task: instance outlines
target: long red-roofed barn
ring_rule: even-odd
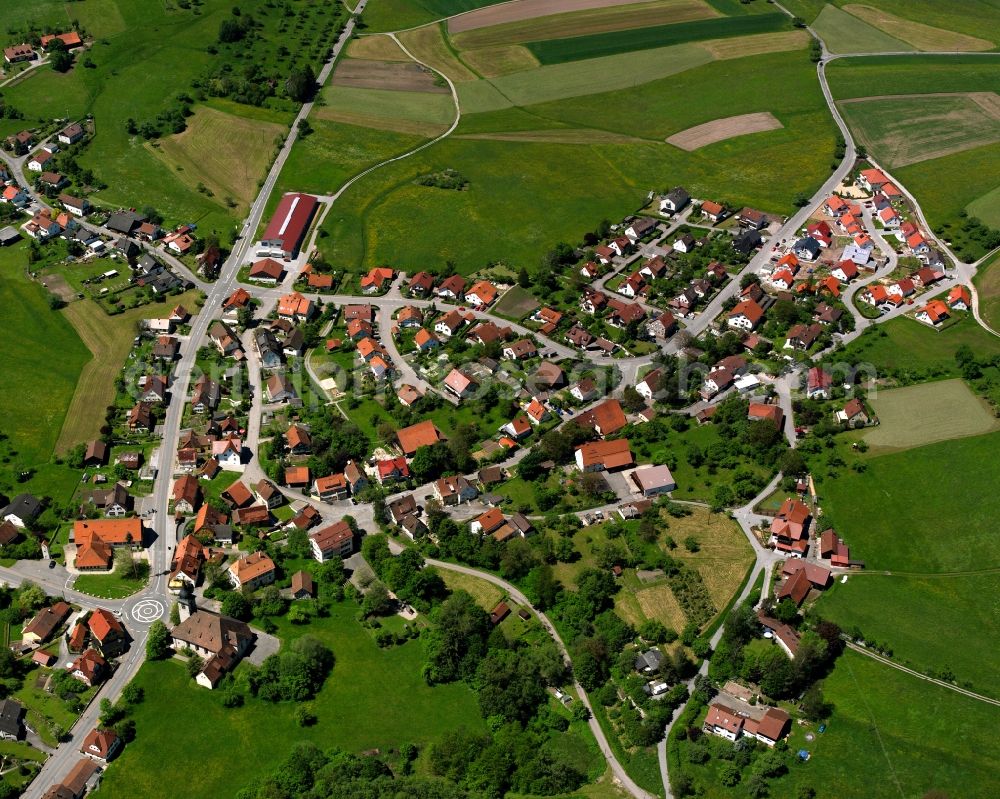
[[[260,241],[257,253],[258,257],[279,257],[289,259],[296,257],[317,208],[318,200],[310,195],[299,193],[291,193],[283,196]]]

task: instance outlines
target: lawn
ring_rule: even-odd
[[[991,144],[1000,140],[1000,114],[976,102],[977,95],[910,95],[895,99],[875,99],[839,103],[839,108],[852,129],[871,154],[881,162],[892,168],[904,166]]]
[[[779,11],[774,13],[719,18],[662,25],[650,25],[623,31],[597,33],[589,35],[530,42],[526,46],[543,65],[557,64],[669,46],[711,39],[736,37],[784,30],[791,26],[788,17]]]
[[[875,572],[851,576],[846,584],[837,583],[825,593],[816,607],[816,612],[851,632],[859,628],[866,639],[892,649],[893,659],[924,673],[940,674],[950,669],[958,684],[995,697],[1000,696],[1000,675],[986,654],[1000,637],[1000,619],[992,602],[984,599],[997,596],[1000,589],[1000,574],[994,573],[971,573],[959,576],[885,576]]]
[[[97,435],[103,422],[103,410],[115,400],[115,382],[130,351],[139,320],[165,316],[174,305],[182,304],[193,311],[200,293],[194,290],[175,297],[166,297],[163,302],[156,302],[114,315],[108,315],[95,301],[87,299],[73,302],[63,311],[80,338],[91,352],[92,358],[83,368],[76,383],[76,387],[56,445],[56,452],[62,452]]]
[[[995,520],[1000,512],[1000,502],[994,471],[989,466],[1000,440],[1000,432],[944,442],[868,459],[863,474],[841,469],[836,479],[822,479],[818,488],[827,523],[831,524],[850,546],[852,557],[863,560],[868,568],[918,572],[965,571],[996,566],[1000,560],[1000,543],[995,534]]]
[[[24,675],[22,687],[13,693],[12,697],[24,705],[27,711],[27,723],[37,731],[43,742],[52,747],[57,746],[59,736],[70,729],[77,719],[78,714],[70,709],[66,702],[55,695],[45,690],[40,686],[51,672],[48,668],[34,667]],[[84,693],[77,695],[82,705],[86,705],[90,698],[96,693],[95,689],[89,689]]]
[[[73,584],[75,590],[100,598],[111,599],[120,599],[130,596],[145,587],[147,580],[143,578],[135,578],[127,571],[123,571],[121,565],[116,562],[115,569],[109,574],[82,574],[76,578]]]
[[[479,606],[485,610],[490,611],[503,599],[505,595],[503,590],[486,580],[447,569],[437,569],[440,575],[450,591],[463,590],[470,594]]]
[[[234,201],[238,213],[243,213],[253,200],[277,150],[288,129],[288,115],[264,109],[254,109],[257,113],[252,117],[241,115],[238,103],[218,103],[214,106],[196,106],[184,132],[166,137],[147,146],[193,193],[203,186],[225,202]]]
[[[429,688],[422,677],[423,649],[418,641],[387,649],[378,649],[370,633],[356,622],[357,607],[350,602],[332,606],[331,615],[294,628],[282,618],[279,633],[285,641],[306,634],[317,637],[333,650],[337,662],[319,695],[310,703],[319,723],[306,729],[296,724],[293,703],[272,704],[249,697],[242,708],[224,709],[220,697],[194,685],[181,662],[145,662],[135,681],[145,688],[145,700],[135,713],[137,738],[105,774],[98,796],[102,799],[174,797],[177,786],[161,777],[158,764],[187,760],[192,752],[198,752],[199,796],[233,795],[256,777],[268,773],[302,740],[324,747],[340,746],[354,753],[377,747],[384,752],[409,741],[421,747],[456,728],[483,729],[473,693],[462,683]],[[170,733],[178,718],[198,719],[182,736]]]
[[[855,16],[828,3],[811,25],[832,53],[891,52],[914,50],[913,46],[884,32]]]
[[[534,312],[539,306],[539,301],[529,291],[517,285],[506,291],[493,308],[494,313],[518,322],[529,314]]]
[[[825,699],[835,707],[823,734],[817,734],[815,725],[793,726],[788,742],[790,768],[786,775],[770,782],[770,797],[795,797],[803,787],[813,787],[818,796],[851,799],[916,799],[934,791],[964,799],[986,799],[995,795],[995,765],[1000,754],[1000,746],[989,730],[996,713],[993,707],[887,667],[850,650],[840,657],[833,672],[823,683]],[[748,796],[742,784],[734,788],[724,788],[716,775],[720,760],[714,759],[703,766],[693,766],[684,759],[684,771],[694,776],[700,795],[708,799],[725,799]],[[792,761],[792,753],[804,748],[813,755],[807,763]]]
[[[4,398],[4,417],[0,430],[9,437],[19,466],[31,467],[46,463],[50,458],[82,371],[89,358],[88,350],[63,314],[49,310],[47,291],[26,276],[28,244],[20,244],[0,250],[0,304],[5,309],[0,318],[0,352],[4,368],[0,372],[0,393]]]
[[[983,434],[996,430],[1000,423],[984,401],[975,395],[964,381],[956,378],[878,392],[868,401],[881,424],[865,432],[864,439],[875,451],[881,452],[906,449],[936,442]]]

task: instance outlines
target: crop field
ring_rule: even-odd
[[[425,124],[442,130],[452,123],[457,113],[450,92],[408,91],[380,88],[360,88],[344,86],[330,86],[321,94],[326,104],[317,111],[318,118],[334,118],[338,115],[356,115],[381,119],[388,123],[395,120]]]
[[[840,102],[839,106],[848,123],[861,141],[874,156],[891,167],[900,167],[990,144],[1000,140],[1000,96],[991,92],[964,94],[912,95],[866,98]]]
[[[892,648],[893,659],[924,673],[952,671],[959,685],[969,682],[977,692],[1000,697],[1000,677],[981,647],[970,645],[970,641],[996,642],[1000,636],[1000,617],[992,600],[1000,591],[1000,572],[995,569],[991,572],[973,572],[959,575],[889,576],[876,573],[854,575],[844,584],[838,582],[823,595],[816,609],[820,615],[835,622],[848,632],[859,628],[866,638]]]
[[[370,89],[439,93],[448,94],[447,86],[434,83],[436,76],[414,63],[403,63],[395,61],[360,60],[347,58],[340,61],[331,80],[331,85]]]
[[[833,53],[896,52],[912,50],[916,48],[897,38],[832,5],[827,4],[811,25],[824,41],[828,49]]]
[[[453,81],[457,83],[476,80],[477,76],[460,60],[445,40],[443,26],[439,25],[430,25],[400,34],[399,39],[416,59],[449,77]]]
[[[530,42],[527,46],[542,64],[559,64],[621,53],[630,53],[641,50],[659,48],[703,40],[743,36],[780,31],[790,27],[787,16],[778,12],[771,14],[748,15],[741,17],[729,17],[647,27],[630,30],[535,42]]]
[[[66,416],[77,382],[90,355],[64,314],[48,309],[48,292],[27,278],[27,245],[22,243],[0,250],[0,298],[4,311],[0,318],[0,359],[4,365],[0,372],[0,393],[3,397],[4,414],[0,430],[9,437],[18,463],[25,468],[49,461]]]
[[[731,138],[779,129],[783,127],[780,121],[769,112],[758,112],[716,120],[693,127],[670,136],[667,142],[688,152]]]
[[[424,652],[417,642],[381,650],[371,635],[355,621],[356,607],[351,603],[334,605],[330,616],[296,628],[278,618],[283,643],[306,633],[318,638],[332,650],[337,662],[321,691],[310,704],[318,720],[314,726],[302,727],[295,722],[294,703],[271,703],[248,696],[242,708],[224,708],[220,698],[194,685],[181,662],[145,662],[136,680],[145,689],[145,699],[135,712],[137,736],[104,777],[99,795],[105,799],[145,796],[154,799],[176,795],[176,788],[163,778],[156,764],[188,757],[193,750],[199,753],[199,795],[233,795],[255,778],[269,772],[301,741],[311,741],[324,748],[336,745],[354,752],[376,747],[385,751],[409,740],[422,747],[446,732],[462,726],[477,730],[483,728],[472,691],[462,683],[428,687],[420,675]],[[178,712],[200,720],[185,736],[173,736],[167,732]]]
[[[512,44],[466,50],[462,54],[462,59],[469,67],[485,78],[492,78],[516,72],[538,68],[539,63],[532,53],[524,46]]]
[[[488,7],[448,20],[448,33],[455,34],[476,30],[502,28],[514,23],[532,21],[544,26],[549,19],[560,17],[568,18],[572,16],[583,19],[613,16],[620,8],[622,14],[626,13],[622,7],[635,5],[637,0],[517,0]],[[701,16],[708,17],[717,14],[702,0],[661,0],[655,5],[673,8],[678,16],[690,15],[695,5],[702,8]]]
[[[910,44],[919,50],[938,51],[980,51],[993,49],[995,43],[985,39],[935,27],[898,16],[887,11],[853,3],[843,6],[844,10],[883,31]]]
[[[864,560],[869,569],[888,569],[912,572],[970,571],[1000,564],[1000,541],[995,534],[995,520],[1000,512],[1000,499],[993,470],[989,466],[1000,440],[998,432],[943,442],[867,459],[867,470],[860,474],[843,469],[836,479],[823,479],[818,489],[828,521],[851,547],[852,556]]]
[[[374,0],[366,7],[364,15],[366,27],[373,31],[388,31],[403,30],[422,25],[451,16],[474,10],[504,0]]]
[[[287,124],[277,121],[282,115],[272,114],[274,121],[264,121],[259,113],[252,119],[206,106],[198,106],[183,133],[169,136],[146,146],[194,193],[202,183],[218,197],[233,199],[240,211],[245,210],[255,198],[259,183],[265,176],[272,159],[288,129]]]
[[[517,4],[506,4],[454,19],[449,22],[449,34],[454,46],[463,51],[506,44],[548,40],[580,36],[627,29],[642,26],[675,23],[715,17],[719,14],[702,0],[654,0],[636,3],[631,1],[628,5],[604,3],[599,7],[485,26],[467,27],[474,17],[487,13],[496,15],[500,12],[518,8]]]
[[[921,384],[879,392],[869,403],[879,419],[880,425],[867,430],[863,438],[872,448],[881,451],[901,450],[946,440],[985,434],[997,429],[1000,424],[985,402],[975,395],[961,378]],[[919,423],[915,423],[914,409],[919,409]]]
[[[410,62],[411,60],[403,51],[396,42],[386,35],[368,35],[353,39],[348,43],[345,53],[345,58],[364,60],[387,61],[401,61]]]
[[[502,295],[492,310],[497,314],[516,321],[520,320],[539,307],[539,301],[533,294],[519,286],[514,286]]]

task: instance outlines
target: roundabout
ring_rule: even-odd
[[[163,617],[166,611],[164,604],[160,600],[148,598],[137,601],[128,611],[132,619],[138,623],[148,625]]]

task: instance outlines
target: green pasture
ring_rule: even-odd
[[[968,571],[997,565],[1000,554],[1000,543],[995,534],[995,520],[1000,512],[1000,495],[996,490],[995,472],[989,466],[1000,440],[998,432],[932,444],[867,459],[865,472],[841,469],[835,479],[821,478],[818,489],[825,514],[825,523],[833,526],[850,547],[853,558],[863,560],[869,569],[888,569],[915,572]],[[920,424],[919,408],[914,408],[914,424]]]
[[[838,581],[822,598],[815,608],[818,614],[835,622],[849,632],[859,628],[866,639],[892,649],[892,658],[918,671],[940,675],[950,671],[957,683],[993,696],[1000,696],[1000,677],[986,653],[990,643],[1000,639],[1000,619],[992,602],[985,599],[996,596],[1000,590],[1000,573],[994,568],[992,572],[974,571],[959,575],[887,576],[875,572],[852,575],[844,585]]]
[[[1000,58],[968,55],[938,56],[915,54],[911,56],[878,56],[835,60],[828,65],[826,72],[833,97],[837,99],[903,94],[926,94],[952,92],[1000,91]]]

